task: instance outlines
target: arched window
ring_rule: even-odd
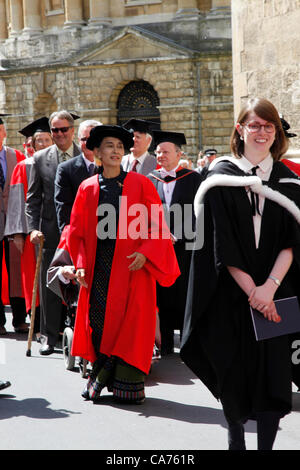
[[[138,81],[133,81],[127,84],[120,93],[117,104],[118,113],[117,117],[118,125],[122,125],[128,120],[132,118],[147,120],[153,121],[160,125],[160,113],[158,107],[160,103],[158,95],[152,85],[143,80],[136,80]]]

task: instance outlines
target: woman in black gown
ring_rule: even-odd
[[[291,411],[292,381],[299,380],[299,372],[292,362],[291,337],[287,335],[256,342],[249,306],[258,310],[270,321],[280,322],[273,300],[299,295],[300,237],[299,223],[300,215],[299,178],[279,161],[287,149],[287,141],[276,109],[269,101],[262,99],[251,99],[241,111],[231,139],[232,156],[216,159],[210,168],[206,181],[200,186],[195,203],[199,211],[204,208],[204,246],[193,253],[181,353],[183,360],[200,378],[222,404],[229,431],[229,449],[245,449],[244,431],[243,424],[249,419],[257,419],[258,449],[272,449],[280,419]]]

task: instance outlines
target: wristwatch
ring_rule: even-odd
[[[269,275],[268,278],[273,280],[278,287],[282,284],[281,283],[279,279],[271,275]]]

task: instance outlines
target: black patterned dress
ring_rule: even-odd
[[[87,388],[82,395],[95,401],[100,396],[101,390],[105,387],[112,391],[114,396],[121,400],[132,402],[144,401],[144,374],[140,371],[116,357],[108,357],[100,352],[100,348],[104,324],[107,296],[111,269],[113,260],[116,241],[116,237],[119,215],[120,199],[122,195],[123,184],[127,173],[121,170],[119,176],[112,178],[104,178],[101,172],[99,175],[99,183],[100,187],[99,198],[99,205],[110,204],[109,214],[115,214],[116,220],[112,223],[106,224],[107,216],[107,212],[98,217],[98,236],[93,281],[90,296],[90,305],[89,318],[92,331],[92,340],[97,358],[93,366],[93,370],[87,384]],[[116,231],[109,232],[114,226]]]

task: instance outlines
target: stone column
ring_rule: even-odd
[[[65,0],[65,19],[64,28],[72,29],[76,29],[82,27],[85,23],[83,19],[83,7],[82,0]]]
[[[0,0],[0,41],[5,40],[7,37],[6,17],[6,4],[5,0]]]
[[[110,1],[108,0],[90,0],[89,4],[90,6],[90,13],[89,26],[94,26],[106,24],[110,24],[111,23],[110,16]]]
[[[9,33],[10,37],[15,37],[19,36],[20,33],[23,28],[23,13],[22,0],[9,0],[10,16],[10,25],[9,29],[10,29]]]
[[[40,34],[42,31],[41,19],[40,0],[23,0],[23,8],[24,26],[23,33],[31,35]]]
[[[200,12],[198,8],[197,7],[197,0],[178,0],[178,10],[176,13],[176,18],[185,18],[198,16]]]

